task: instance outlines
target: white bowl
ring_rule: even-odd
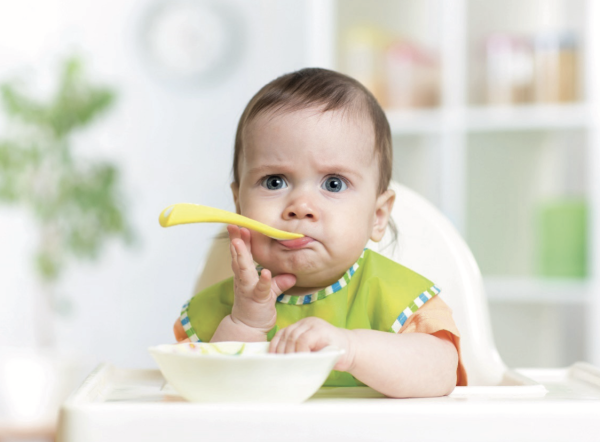
[[[324,382],[338,359],[345,352],[337,347],[328,347],[316,352],[281,354],[268,354],[269,342],[222,342],[220,343],[189,343],[151,347],[149,351],[156,361],[163,375],[170,385],[189,401],[196,402],[263,402],[300,403],[314,394]]]

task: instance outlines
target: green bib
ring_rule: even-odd
[[[369,249],[365,249],[357,262],[334,284],[316,293],[302,296],[291,296],[283,294],[278,297],[276,306],[277,314],[276,325],[268,335],[269,341],[277,330],[288,326],[304,318],[314,316],[326,320],[334,326],[347,329],[367,329],[397,333],[409,316],[440,291],[431,281],[403,266]],[[231,313],[234,299],[233,278],[228,278],[200,292],[184,305],[181,314],[181,322],[191,340],[209,342],[222,319]],[[365,385],[346,372],[332,371],[324,385],[329,386],[354,386]]]

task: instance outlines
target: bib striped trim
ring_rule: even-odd
[[[390,332],[397,333],[405,323],[408,318],[415,312],[425,303],[434,296],[440,293],[441,290],[436,286],[432,286],[432,287],[422,293],[409,304],[399,315],[390,329]]]
[[[191,342],[202,342],[197,336],[195,331],[191,325],[189,318],[187,314],[187,310],[190,300],[183,305],[180,317],[181,323],[185,331]]]
[[[347,285],[352,277],[360,266],[363,260],[365,251],[365,248],[356,263],[346,271],[342,277],[335,283],[315,293],[301,296],[294,296],[282,294],[277,297],[277,302],[294,305],[303,305],[312,303],[323,299],[332,294],[337,292]]]

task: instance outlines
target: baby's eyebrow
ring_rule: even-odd
[[[272,172],[285,173],[290,172],[294,170],[294,168],[288,165],[276,164],[262,164],[264,165],[257,166],[249,169],[248,174],[263,174],[268,172]]]
[[[326,174],[337,174],[342,175],[361,176],[360,170],[356,169],[348,168],[343,166],[333,165],[324,165],[318,168],[320,172]]]
[[[285,174],[288,173],[292,173],[298,169],[293,165],[273,164],[264,164],[249,169],[248,174],[254,174],[279,173]],[[362,175],[359,170],[354,169],[339,165],[331,165],[323,164],[318,169],[321,174],[337,174],[345,176],[350,176],[359,177]]]
[[[336,175],[344,177],[352,181],[360,180],[364,176],[360,169],[356,168],[348,167],[343,165],[333,164],[322,164],[318,166],[318,172],[323,175]]]

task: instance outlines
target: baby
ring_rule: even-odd
[[[366,248],[367,240],[380,241],[388,227],[395,194],[388,188],[391,177],[392,151],[390,130],[385,114],[370,92],[355,80],[334,71],[312,68],[281,76],[265,86],[251,100],[240,118],[235,141],[232,190],[237,212],[276,228],[305,235],[301,239],[278,241],[244,228],[228,226],[233,276],[202,291],[187,303],[174,327],[177,341],[270,341],[269,351],[275,353],[316,351],[328,345],[335,345],[345,350],[326,382],[325,386],[346,386],[367,385],[389,397],[429,397],[449,394],[456,385],[466,385],[466,375],[460,361],[459,335],[448,307],[437,296],[439,289],[424,277]]]

